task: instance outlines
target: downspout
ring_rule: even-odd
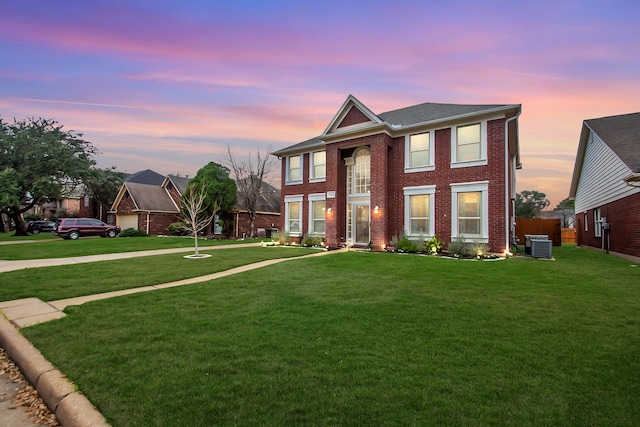
[[[505,254],[510,254],[511,242],[511,229],[512,225],[515,221],[515,211],[510,215],[511,199],[509,191],[512,182],[515,182],[515,166],[513,172],[514,176],[512,178],[509,174],[510,167],[509,148],[509,134],[508,127],[510,122],[517,119],[520,115],[522,111],[518,111],[516,115],[510,118],[505,121],[505,211],[508,219],[505,226],[505,234],[506,238],[505,243]]]
[[[147,211],[146,231],[147,236],[148,235],[150,230],[150,211]]]

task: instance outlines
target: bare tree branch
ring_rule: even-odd
[[[265,155],[259,149],[254,157],[250,155],[246,161],[242,162],[237,160],[232,151],[230,146],[226,145],[225,162],[231,171],[238,190],[237,195],[239,205],[246,210],[250,220],[250,237],[255,237],[255,220],[260,198],[263,192],[263,184],[273,171],[276,165],[275,158],[270,155],[272,147],[268,146]]]

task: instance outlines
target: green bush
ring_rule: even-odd
[[[170,224],[167,228],[170,235],[175,236],[184,236],[189,235],[189,232],[184,222],[175,222]]]
[[[121,232],[119,236],[122,237],[145,237],[149,235],[145,232],[145,231],[132,228],[127,228]]]
[[[323,237],[318,235],[311,234],[307,234],[304,238],[302,242],[302,246],[313,247],[315,247],[320,246],[323,241]]]
[[[419,251],[419,247],[417,243],[411,240],[405,236],[403,236],[403,237],[399,239],[396,246],[396,250],[399,251],[407,253],[415,253]]]
[[[437,237],[438,236],[435,236],[430,239],[426,241],[424,241],[424,251],[429,254],[433,254],[440,253],[445,244],[445,242]]]

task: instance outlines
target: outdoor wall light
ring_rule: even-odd
[[[376,205],[374,208],[374,214],[379,214],[379,206]]]

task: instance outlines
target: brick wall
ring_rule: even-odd
[[[371,239],[378,250],[395,235],[401,235],[404,231],[404,186],[436,185],[436,192],[434,196],[436,234],[444,241],[451,241],[451,183],[488,181],[489,245],[492,251],[501,252],[505,250],[507,221],[505,195],[504,132],[505,118],[487,122],[487,151],[488,165],[462,168],[451,168],[451,129],[447,128],[435,131],[435,170],[423,172],[404,173],[404,137],[392,138],[384,133],[330,144],[326,148],[327,159],[326,182],[309,184],[309,154],[303,155],[304,169],[303,185],[282,185],[281,199],[283,210],[280,228],[285,229],[284,198],[288,195],[304,195],[302,210],[304,229],[309,216],[307,194],[335,191],[335,198],[326,198],[327,213],[325,238],[330,246],[336,246],[341,238],[346,238],[346,169],[344,159],[351,156],[355,147],[365,145],[371,148],[371,174],[372,178],[371,201]],[[286,159],[282,158],[282,183],[286,181]],[[379,213],[375,216],[373,208],[379,206]]]
[[[635,257],[640,257],[640,193],[613,202],[600,207],[600,214],[610,225],[610,231],[602,230],[602,237],[595,237],[594,215],[593,210],[587,211],[588,231],[584,231],[585,212],[576,213],[576,235],[578,245],[583,245],[601,249],[605,249]]]
[[[176,215],[152,213],[147,215],[146,213],[140,213],[138,216],[138,229],[146,232],[150,235],[168,235],[168,227],[171,223],[179,221],[179,219]],[[147,226],[147,221],[148,223],[148,229]]]

